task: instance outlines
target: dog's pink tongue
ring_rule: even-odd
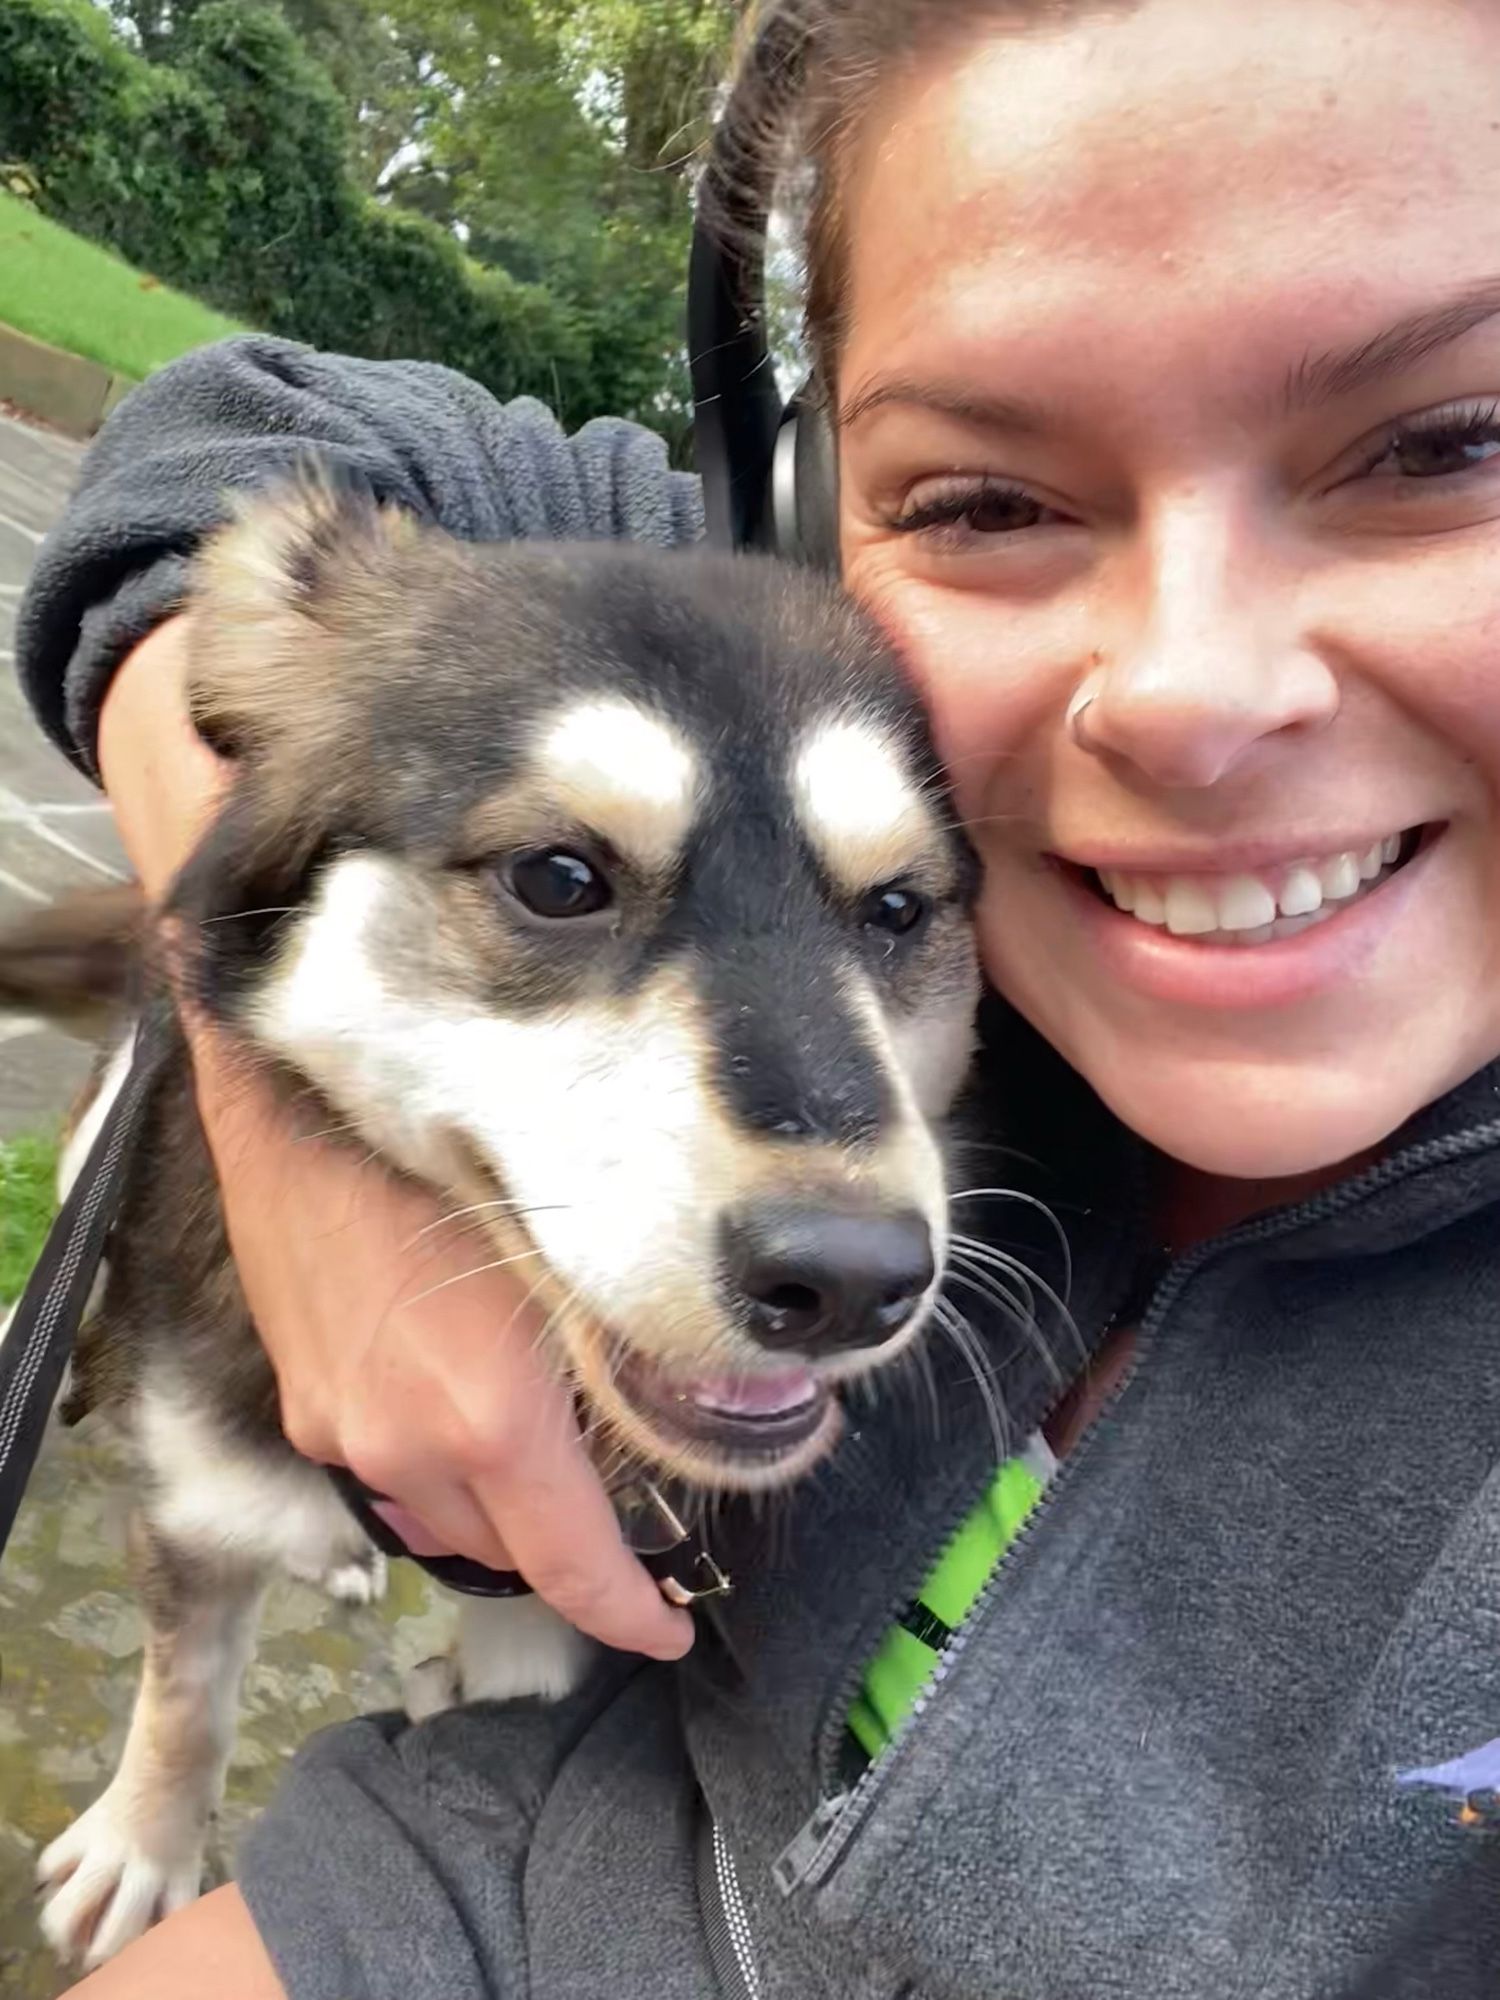
[[[701,1376],[692,1380],[687,1391],[690,1400],[698,1406],[733,1416],[770,1417],[803,1407],[817,1394],[817,1385],[810,1369],[798,1368],[772,1374]]]

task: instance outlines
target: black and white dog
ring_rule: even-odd
[[[554,1365],[574,1386],[610,1456],[708,1490],[766,1490],[794,1480],[828,1453],[838,1435],[840,1386],[902,1355],[932,1317],[950,1248],[944,1119],[968,1068],[978,988],[969,912],[976,878],[915,698],[879,637],[834,588],[768,562],[617,547],[466,546],[313,475],[247,504],[202,554],[190,617],[194,719],[237,770],[229,799],[172,893],[196,1000],[289,1088],[287,1098],[450,1199],[544,1307]],[[150,1627],[143,1683],[119,1771],[101,1798],[43,1855],[44,1926],[56,1946],[97,1963],[199,1889],[203,1831],[218,1796],[262,1590],[275,1569],[361,1578],[371,1551],[328,1480],[281,1435],[275,1383],[236,1281],[183,1051],[158,1087],[102,1291],[74,1360],[72,1409],[107,1414],[138,1467],[131,1549]],[[584,1641],[541,1605],[467,1601],[460,1695],[558,1694],[576,1679]],[[21,935],[0,944],[0,998],[66,1013],[88,999],[60,971],[68,913],[51,913],[46,948]],[[75,920],[88,981],[118,956],[122,914],[93,902]],[[119,1054],[102,1071],[71,1156],[77,1157],[123,1073]]]

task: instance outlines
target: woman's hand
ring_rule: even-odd
[[[691,1621],[669,1607],[623,1543],[612,1509],[580,1443],[571,1401],[537,1355],[538,1319],[524,1307],[525,1289],[497,1270],[466,1275],[483,1258],[472,1241],[443,1228],[438,1200],[327,1142],[298,1136],[277,1103],[214,1030],[190,1024],[198,1101],[214,1160],[240,1279],[277,1376],[283,1425],[292,1444],[311,1460],[343,1464],[417,1518],[437,1548],[522,1572],[537,1592],[574,1625],[608,1644],[669,1659],[691,1644]],[[139,645],[116,674],[101,716],[99,760],[125,845],[149,897],[159,900],[215,810],[228,774],[193,730],[185,701],[186,625],[179,617]]]

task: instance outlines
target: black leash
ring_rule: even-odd
[[[0,1555],[8,1542],[119,1206],[138,1141],[144,1107],[173,1041],[169,1015],[151,1010],[138,1023],[131,1067],[60,1210],[0,1342]]]
[[[169,1011],[149,1010],[138,1025],[130,1069],[45,1240],[43,1248],[0,1341],[0,1557],[7,1545],[118,1210],[138,1144],[144,1108],[176,1036]],[[729,1582],[657,1486],[643,1478],[615,1500],[628,1540],[670,1601],[683,1606],[725,1594]],[[338,1492],[370,1540],[388,1556],[413,1560],[439,1583],[466,1594],[505,1597],[527,1594],[530,1588],[518,1573],[494,1570],[461,1555],[415,1556],[372,1507],[380,1497],[344,1467],[326,1468]]]

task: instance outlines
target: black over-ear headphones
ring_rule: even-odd
[[[790,14],[774,12],[747,54],[740,78],[719,120],[699,191],[688,284],[688,338],[695,411],[695,456],[703,487],[707,535],[721,547],[762,550],[836,572],[838,566],[836,461],[833,437],[815,377],[783,406],[767,341],[765,287],[766,236],[772,196],[772,165],[746,140],[747,104],[760,98],[758,86],[773,78],[780,89],[795,89],[800,81],[807,31]]]

